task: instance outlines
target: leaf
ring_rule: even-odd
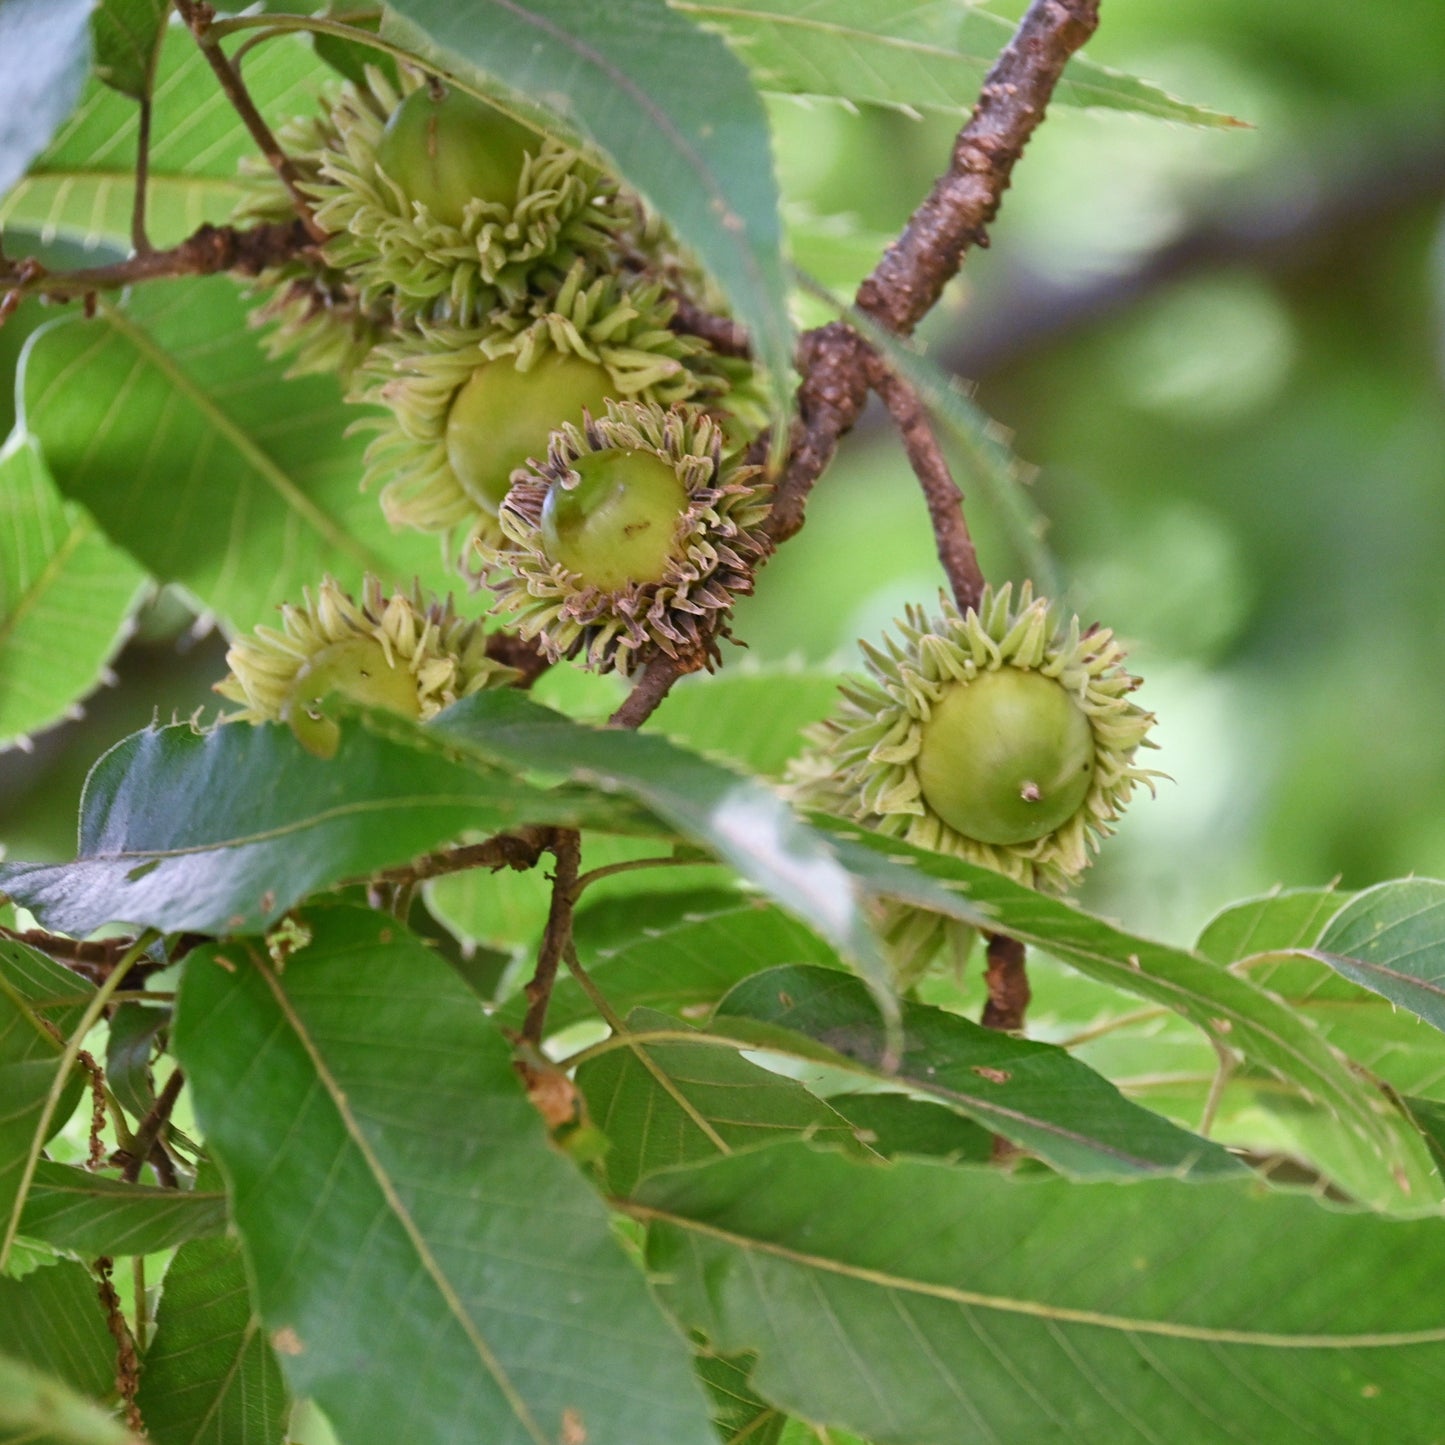
[[[1352,896],[1330,888],[1286,890],[1233,904],[1221,910],[1206,925],[1196,946],[1197,952],[1225,966],[1254,954],[1312,947],[1326,923]]]
[[[1445,882],[1425,879],[1410,879],[1378,885],[1357,895],[1336,914],[1319,938],[1316,955],[1341,975],[1409,1010],[1435,1027],[1445,1032]]]
[[[496,831],[522,823],[576,823],[619,816],[615,805],[540,790],[468,760],[452,761],[421,730],[398,719],[386,737],[362,724],[346,728],[335,758],[318,760],[281,725],[222,725],[202,733],[185,724],[144,730],[115,745],[92,770],[82,801],[79,859],[64,865],[0,863],[0,887],[35,913],[44,926],[82,936],[107,922],[124,921],[165,931],[250,932],[272,923],[308,893],[412,859],[472,829]]]
[[[44,148],[55,130],[70,112],[81,89],[89,60],[89,35],[87,26],[92,0],[6,0],[0,7],[0,94],[5,98],[0,110],[0,195],[7,191],[24,172],[31,159]]]
[[[1384,1287],[1384,1282],[1436,1278],[1445,1266],[1445,1232],[1438,1218],[1405,1223],[1323,1208],[1310,1196],[1221,1181],[1202,1186],[1167,1180],[1088,1185],[917,1161],[880,1167],[788,1143],[652,1177],[628,1211],[649,1225],[648,1259],[670,1308],[721,1353],[758,1352],[752,1382],[761,1395],[789,1412],[857,1431],[880,1445],[934,1445],[943,1440],[1067,1440],[1089,1445],[1174,1441],[1429,1440],[1439,1427],[1438,1379],[1445,1364],[1445,1307],[1436,1291]]]
[[[780,412],[793,358],[768,120],[744,67],[717,36],[705,32],[662,0],[613,0],[601,25],[592,11],[566,0],[399,0],[388,7],[382,30],[445,71],[464,61],[571,121],[611,160],[620,174],[658,208],[726,293],[770,376]]]
[[[1087,976],[1165,1006],[1198,1027],[1215,1047],[1279,1077],[1340,1123],[1340,1152],[1335,1179],[1365,1204],[1396,1209],[1431,1209],[1445,1196],[1415,1131],[1386,1094],[1319,1036],[1312,1025],[1237,973],[1225,970],[1194,953],[1134,936],[1063,901],[1042,895],[987,869],[859,830],[836,819],[833,824],[848,835],[834,841],[845,864],[857,876],[867,879],[878,856],[911,861],[915,875],[913,889],[899,887],[896,898],[952,917],[959,900],[972,912],[983,909],[994,918],[991,927],[1043,950]]]
[[[136,100],[146,99],[150,94],[172,0],[101,0],[90,19],[95,56],[95,74],[103,83]]]
[[[986,1164],[992,1159],[994,1136],[986,1129],[946,1107],[898,1093],[828,1094],[827,1102],[861,1132],[860,1138],[875,1152],[889,1159],[905,1156],[926,1157]]]
[[[575,1080],[585,1096],[591,1121],[607,1135],[611,1145],[602,1164],[611,1191],[629,1194],[640,1179],[668,1167],[771,1142],[787,1134],[807,1135],[856,1148],[855,1136],[845,1121],[801,1084],[748,1061],[736,1050],[699,1035],[697,1043],[689,1042],[687,1026],[649,1010],[637,1009],[629,1015],[621,1046],[579,1066]],[[860,985],[864,1005],[876,1023],[877,1015]]]
[[[0,750],[64,718],[106,675],[106,666],[124,640],[145,579],[137,563],[109,542],[85,510],[61,498],[35,445],[16,436],[0,453]]]
[[[147,221],[152,242],[159,247],[174,245],[206,222],[223,223],[247,194],[236,169],[242,157],[256,155],[254,144],[220,89],[203,55],[186,30],[174,26],[165,32],[155,78]],[[26,226],[47,235],[75,238],[90,246],[105,242],[129,249],[139,109],[130,99],[92,78],[75,109],[25,177],[0,203],[0,227]],[[250,95],[273,127],[291,116],[314,111],[316,88],[330,73],[303,42],[277,38],[253,50],[244,61],[244,76]],[[32,0],[36,4],[59,10],[54,0]]]
[[[88,1257],[154,1254],[202,1237],[223,1233],[226,1227],[226,1206],[224,1192],[151,1188],[96,1174],[67,1165],[43,1160],[38,1163],[21,1218],[21,1232]]]
[[[706,1445],[714,1439],[685,1347],[649,1300],[642,1280],[611,1235],[606,1208],[549,1140],[513,1073],[509,1047],[458,978],[422,944],[370,910],[336,907],[306,913],[314,940],[289,956],[283,969],[244,944],[198,950],[188,959],[177,1010],[174,1041],[209,1145],[225,1172],[262,1319],[295,1392],[316,1400],[348,1445],[486,1440],[491,1445],[556,1445],[565,1415],[591,1445]]]
[[[0,1445],[138,1445],[134,1438],[112,1416],[42,1371],[21,1362],[0,1356]]]
[[[105,1398],[112,1392],[115,1370],[114,1346],[97,1293],[97,1282],[86,1267],[72,1260],[62,1259],[17,1279],[0,1277],[0,1357],[7,1356],[52,1375],[80,1393],[93,1398]]]
[[[73,317],[38,333],[27,352],[22,375],[25,416],[63,493],[88,507],[109,537],[161,579],[179,583],[237,630],[273,620],[279,603],[297,600],[329,572],[354,593],[365,571],[377,572],[388,586],[437,572],[436,539],[393,536],[375,501],[358,490],[364,440],[343,436],[355,413],[344,405],[335,377],[283,378],[283,363],[267,360],[245,324],[245,305],[230,280],[213,278],[138,289],[124,309],[107,304],[95,320]]]
[[[906,1087],[960,1112],[1069,1175],[1082,1178],[1160,1173],[1197,1177],[1242,1172],[1243,1167],[1223,1149],[1126,1100],[1113,1085],[1061,1049],[991,1030],[943,1010],[912,1002],[903,1004],[904,1050],[896,1074],[881,1068],[884,1044],[877,1014],[859,981],[838,971],[797,966],[770,969],[742,982],[719,1004],[710,1031],[846,1070],[872,1083]]]
[[[616,1011],[625,1015],[637,1007],[658,1010],[683,1018],[698,1018],[738,983],[760,969],[779,963],[813,963],[842,968],[836,952],[782,910],[748,897],[702,914],[687,914],[655,929],[638,929],[633,939],[584,960],[591,976]],[[595,1017],[595,1009],[574,979],[562,978],[554,989],[547,1013],[548,1033],[557,1033],[586,1018]],[[526,1007],[524,998],[506,1003],[497,1016],[504,1025],[518,1028]]]
[[[156,1101],[150,1059],[158,1040],[170,1023],[170,1009],[133,1002],[123,1002],[115,1007],[108,1021],[105,1073],[108,1085],[122,1106],[138,1119],[144,1118]]]
[[[704,0],[671,0],[673,7],[723,31],[749,65],[760,88],[784,93],[896,107],[911,112],[930,110],[956,115],[970,111],[989,68],[1014,34],[1014,22],[957,0],[929,0],[904,7],[878,7],[875,0],[831,0],[824,6],[813,0],[729,0],[723,5]],[[1241,123],[1229,116],[1175,99],[1151,84],[1076,56],[1071,59],[1052,97],[1055,104],[1113,109],[1204,127],[1237,127]]]
[[[787,1420],[752,1389],[748,1376],[755,1358],[746,1354],[728,1357],[707,1353],[698,1356],[696,1368],[713,1401],[714,1422],[725,1445],[779,1445]]]
[[[146,1353],[137,1402],[150,1439],[160,1445],[281,1445],[290,1404],[280,1367],[252,1309],[241,1246],[235,1239],[204,1239],[182,1245],[166,1272],[154,1338]]]

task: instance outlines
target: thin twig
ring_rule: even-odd
[[[1026,950],[1023,944],[1005,935],[993,934],[988,936],[985,979],[988,995],[981,1019],[984,1027],[1006,1032],[1022,1032],[1031,993],[1026,971]]]
[[[622,1037],[628,1034],[627,1026],[581,964],[574,942],[570,938],[564,951],[564,957],[570,972],[599,1015],[612,1031],[615,1036]]]
[[[663,700],[675,682],[689,670],[679,659],[658,655],[649,662],[628,696],[609,719],[609,727],[635,729],[641,726]]]
[[[136,1182],[145,1163],[150,1159],[155,1148],[161,1145],[162,1134],[169,1120],[185,1081],[183,1071],[177,1066],[171,1074],[152,1107],[135,1131],[130,1147],[124,1151],[122,1177],[127,1184]]]
[[[137,1436],[144,1436],[147,1432],[136,1401],[140,1377],[140,1364],[135,1341],[126,1322],[119,1297],[111,1279],[115,1261],[110,1256],[102,1256],[93,1262],[98,1281],[97,1291],[106,1315],[107,1326],[115,1344],[116,1352],[115,1389],[122,1402],[127,1426]]]
[[[711,861],[708,857],[678,857],[671,855],[650,857],[623,861],[598,867],[584,874],[578,879],[577,890],[579,895],[593,884],[607,877],[641,869],[705,865]]]
[[[371,877],[374,884],[412,884],[448,874],[477,868],[527,870],[535,866],[543,853],[553,846],[557,830],[547,826],[535,825],[496,835],[481,842],[438,851],[424,856],[408,864],[382,870]]]
[[[522,1043],[540,1046],[548,1006],[560,963],[570,942],[580,860],[580,837],[575,829],[557,829],[551,846],[556,862],[549,913],[533,977],[524,990],[528,1006],[520,1036]]]
[[[216,77],[223,91],[286,190],[296,213],[311,239],[317,243],[325,242],[329,234],[316,222],[310,203],[301,190],[297,173],[254,103],[239,73],[225,54],[218,39],[209,32],[215,14],[210,5],[193,0],[177,0],[177,7]]]
[[[926,411],[915,390],[896,373],[881,369],[874,384],[897,426],[912,467],[926,498],[939,559],[959,608],[965,612],[978,606],[986,584],[963,511],[963,495],[954,479]]]
[[[146,217],[152,112],[152,99],[148,92],[139,98],[138,136],[131,227],[132,248],[137,255],[147,255],[153,250],[147,234]]]

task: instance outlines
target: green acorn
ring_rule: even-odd
[[[489,686],[507,685],[517,674],[487,656],[485,635],[479,622],[458,618],[451,603],[425,599],[419,591],[387,597],[378,578],[366,577],[360,606],[330,578],[324,579],[314,599],[306,592],[303,606],[284,605],[280,630],[259,625],[251,636],[238,639],[226,653],[231,674],[213,689],[222,696],[245,706],[228,720],[281,721],[290,725],[304,746],[321,757],[333,755],[340,739],[336,723],[321,713],[319,703],[333,691],[357,702],[423,721],[457,700]]]
[[[464,555],[474,540],[502,541],[496,518],[516,468],[546,457],[551,433],[566,422],[581,425],[585,415],[602,415],[609,398],[634,398],[662,403],[717,397],[728,385],[700,340],[670,330],[672,307],[656,285],[627,284],[611,276],[593,276],[578,262],[555,295],[536,301],[525,311],[501,314],[483,329],[425,328],[376,349],[353,399],[378,403],[390,414],[370,424],[377,433],[366,454],[365,486],[382,482],[381,504],[391,522],[429,531],[462,530]]]
[[[346,273],[363,307],[385,306],[398,324],[426,321],[469,327],[558,285],[577,259],[610,254],[616,232],[631,221],[636,207],[600,169],[564,143],[526,127],[486,102],[438,82],[406,77],[400,94],[377,72],[368,70],[366,90],[345,85],[322,125],[323,142],[298,157],[318,222],[334,236],[324,249],[327,264]]]
[[[722,426],[696,407],[608,401],[606,415],[554,432],[546,462],[518,470],[498,516],[503,542],[477,545],[500,611],[514,613],[521,636],[538,640],[550,658],[583,656],[588,667],[627,674],[659,652],[716,662],[732,600],[751,591],[754,568],[769,546],[761,527],[769,509],[768,489],[758,484],[759,467],[724,463]]]

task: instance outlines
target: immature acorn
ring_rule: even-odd
[[[1136,785],[1156,776],[1133,761],[1155,719],[1128,699],[1139,682],[1124,669],[1122,650],[1110,630],[1082,630],[1076,617],[1066,623],[1025,583],[1014,606],[1011,583],[997,592],[987,588],[977,609],[963,614],[945,599],[937,619],[909,607],[899,640],[885,639],[884,650],[864,645],[870,676],[844,686],[841,708],[813,734],[814,749],[792,771],[798,800],[847,816],[909,842],[985,865],[1048,892],[1063,892],[1082,874]]]
[[[451,86],[406,75],[400,94],[377,71],[367,70],[367,89],[345,86],[323,126],[325,142],[299,159],[319,224],[334,235],[324,248],[327,263],[348,273],[364,306],[387,305],[395,319],[477,326],[493,312],[555,287],[577,259],[609,254],[615,234],[634,219],[635,206],[601,170],[574,149],[513,119],[496,107]]]
[[[328,576],[313,597],[307,591],[303,606],[283,605],[281,630],[259,625],[252,636],[239,638],[226,653],[231,674],[213,689],[222,696],[245,705],[227,720],[285,721],[308,750],[324,757],[333,755],[340,740],[336,723],[321,713],[319,704],[328,694],[338,693],[352,701],[425,721],[443,708],[486,687],[507,685],[517,674],[488,657],[482,625],[456,616],[451,601],[428,600],[416,589],[386,597],[379,578],[367,576],[360,606]]]
[[[470,330],[427,327],[375,350],[353,399],[381,404],[390,414],[371,423],[377,434],[367,451],[364,486],[384,480],[381,503],[390,521],[426,531],[464,530],[463,555],[477,538],[497,545],[503,540],[496,518],[515,469],[547,456],[550,434],[564,423],[604,414],[608,398],[630,398],[667,404],[690,398],[717,398],[729,385],[702,342],[668,327],[674,308],[656,285],[627,284],[612,276],[594,276],[579,261],[555,296],[540,298],[524,311],[500,314],[488,327]]]
[[[769,509],[769,489],[759,483],[760,467],[724,461],[721,423],[695,407],[609,401],[605,415],[554,432],[546,462],[517,471],[498,517],[504,541],[497,545],[477,544],[500,612],[515,612],[520,635],[537,639],[550,658],[582,656],[593,670],[614,669],[625,675],[659,653],[715,660],[733,600],[752,590],[754,568],[769,546],[761,527]]]

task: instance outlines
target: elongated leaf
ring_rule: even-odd
[[[1441,1030],[1445,1030],[1445,883],[1423,879],[1410,879],[1377,886],[1363,892],[1338,912],[1319,939],[1317,955],[1343,976],[1405,1008]]]
[[[1088,976],[1171,1009],[1201,1029],[1215,1046],[1279,1077],[1340,1122],[1341,1151],[1337,1181],[1363,1202],[1398,1209],[1430,1209],[1445,1197],[1416,1132],[1390,1099],[1323,1039],[1312,1025],[1244,978],[1187,951],[1131,935],[1064,902],[1043,896],[987,869],[838,824],[851,835],[836,844],[848,868],[866,879],[877,856],[910,860],[916,873],[913,889],[899,888],[899,899],[951,916],[960,891],[971,909],[985,908],[994,918],[993,927],[1043,950]]]
[[[683,1343],[657,1313],[638,1274],[612,1239],[605,1208],[566,1159],[552,1148],[511,1067],[510,1050],[461,981],[421,943],[370,911],[337,907],[307,913],[314,940],[288,957],[283,971],[257,950],[240,945],[198,951],[188,961],[177,1012],[175,1043],[211,1146],[227,1176],[263,1319],[294,1389],[318,1402],[348,1445],[486,1440],[497,1445],[552,1445],[569,1430],[592,1445],[705,1445],[714,1437]]]
[[[856,1149],[855,1135],[845,1120],[796,1081],[771,1072],[710,1041],[688,1042],[688,1026],[649,1010],[636,1009],[627,1017],[628,1030],[645,1038],[586,1062],[577,1071],[577,1084],[585,1096],[591,1119],[612,1142],[603,1164],[609,1187],[618,1194],[630,1193],[640,1178],[669,1167],[770,1142],[788,1134],[812,1136]],[[876,1024],[877,1014],[860,985],[865,1007]]]
[[[1198,952],[1218,963],[1227,965],[1255,954],[1312,947],[1326,923],[1349,901],[1350,895],[1330,889],[1301,889],[1278,892],[1228,906],[1215,915],[1203,929],[1196,946]]]
[[[763,968],[782,963],[813,963],[842,968],[836,952],[780,909],[747,898],[701,915],[684,916],[585,960],[590,973],[615,1010],[625,1015],[640,1006],[691,1019],[705,1013],[738,982]],[[553,992],[547,1015],[548,1031],[557,1032],[595,1014],[594,1008],[574,979],[561,979]],[[517,1028],[525,1011],[525,1000],[513,1000],[498,1013],[500,1021]]]
[[[464,61],[572,121],[659,210],[727,293],[761,360],[770,370],[780,405],[793,353],[781,252],[781,229],[766,115],[744,68],[718,37],[705,32],[662,0],[613,0],[601,25],[596,14],[567,0],[399,0],[388,8],[383,30],[449,69]]]
[[[7,0],[0,8],[0,93],[5,99],[0,109],[0,195],[22,175],[32,158],[45,147],[52,133],[70,111],[83,83],[89,58],[88,21],[92,0]]]
[[[127,1001],[115,1007],[108,1022],[105,1071],[108,1085],[121,1104],[138,1119],[144,1118],[156,1101],[150,1062],[157,1040],[169,1024],[170,1010]]]
[[[105,84],[137,101],[150,94],[172,0],[101,0],[91,19],[96,75]]]
[[[0,1277],[0,1356],[8,1356],[56,1377],[72,1388],[94,1399],[110,1395],[115,1373],[114,1345],[97,1292],[97,1282],[86,1267],[72,1260],[62,1259],[33,1271],[19,1279]]]
[[[725,1445],[778,1445],[787,1422],[784,1416],[760,1397],[751,1387],[749,1375],[755,1356],[745,1355],[728,1357],[704,1353],[697,1360],[697,1370],[713,1401],[714,1421]]]
[[[255,930],[274,921],[307,893],[408,860],[471,829],[494,831],[525,822],[578,822],[618,815],[613,805],[543,792],[495,770],[449,759],[416,727],[398,729],[399,743],[359,725],[346,729],[337,756],[323,761],[306,752],[284,726],[231,724],[200,732],[182,724],[136,733],[110,750],[92,772],[82,801],[79,860],[63,865],[0,864],[0,887],[30,908],[45,925],[80,936],[112,920],[176,931],[219,933]]]
[[[718,1007],[711,1030],[844,1068],[872,1082],[903,1084],[972,1118],[1067,1173],[1082,1177],[1166,1173],[1205,1176],[1239,1172],[1243,1167],[1224,1150],[1128,1101],[1106,1080],[1058,1048],[986,1029],[955,1014],[913,1002],[903,1004],[904,1052],[896,1075],[881,1069],[884,1043],[876,1012],[858,980],[836,971],[798,966],[769,969],[739,984]]]
[[[41,1160],[21,1215],[22,1232],[89,1257],[153,1254],[195,1239],[225,1232],[226,1208],[224,1192],[150,1188],[91,1173],[72,1166]]]
[[[980,1125],[944,1106],[898,1093],[828,1094],[828,1103],[860,1131],[861,1141],[886,1159],[909,1156],[988,1164],[993,1154],[993,1135]]]
[[[112,1416],[46,1373],[24,1363],[0,1355],[0,1445],[136,1445],[135,1439]]]
[[[280,1445],[290,1404],[279,1365],[252,1308],[241,1247],[235,1239],[206,1239],[182,1245],[167,1270],[153,1340],[146,1354],[138,1403],[150,1439],[162,1445]]]
[[[139,289],[124,309],[108,305],[94,321],[73,317],[37,335],[27,353],[22,379],[27,418],[62,492],[87,506],[110,537],[161,579],[180,583],[236,629],[275,620],[275,609],[331,573],[354,592],[366,570],[403,587],[438,570],[436,539],[393,535],[373,498],[358,492],[362,439],[343,436],[354,417],[332,376],[284,380],[282,364],[267,360],[245,325],[242,298],[229,279],[215,278]]]
[[[875,0],[832,0],[821,6],[813,0],[672,0],[673,7],[721,30],[737,47],[763,90],[896,107],[910,111],[931,110],[964,115],[973,107],[986,72],[1014,34],[1013,22],[958,0],[927,0],[904,7],[879,6]],[[1071,60],[1054,94],[1054,103],[1120,110],[1199,126],[1228,127],[1240,125],[1232,117],[1175,99],[1151,84],[1076,56]]]
[[[172,27],[165,35],[155,77],[148,210],[149,235],[156,246],[174,245],[204,222],[223,223],[245,195],[236,171],[240,158],[257,153],[251,139],[225,97],[199,48],[184,30]],[[24,178],[0,203],[0,226],[22,225],[49,235],[72,237],[92,246],[104,241],[123,248],[129,245],[139,112],[132,100],[92,78],[75,109]],[[329,73],[303,41],[280,39],[256,48],[244,61],[244,77],[253,100],[273,124],[315,110],[315,88]],[[54,0],[35,0],[57,10]]]
[[[144,571],[127,555],[109,542],[86,511],[60,497],[35,445],[18,438],[0,452],[0,749],[61,719],[100,683],[108,662],[120,646],[144,582]]]
[[[1427,1440],[1438,1427],[1438,1380],[1445,1365],[1445,1304],[1435,1291],[1385,1287],[1384,1282],[1432,1278],[1445,1268],[1445,1227],[1439,1219],[1403,1223],[1324,1209],[1310,1197],[1221,1182],[1201,1186],[1166,1180],[1087,1186],[924,1162],[877,1166],[786,1144],[653,1177],[641,1186],[634,1214],[650,1223],[649,1259],[671,1308],[720,1352],[757,1351],[752,1383],[765,1398],[808,1419],[841,1424],[882,1445],[928,1445],[964,1439],[1115,1445],[1193,1441]]]

